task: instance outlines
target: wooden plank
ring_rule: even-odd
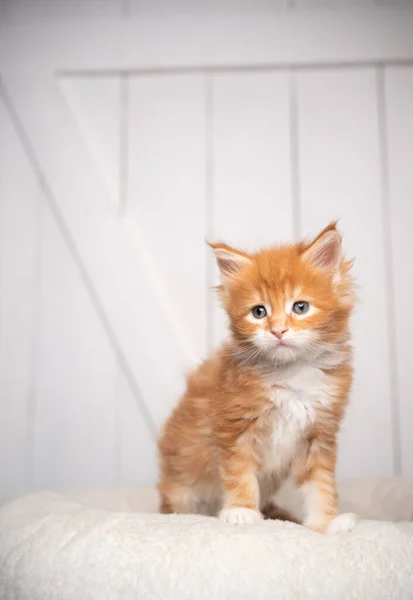
[[[292,236],[292,208],[291,197],[289,83],[288,75],[284,73],[246,73],[233,75],[216,75],[213,79],[212,112],[212,169],[211,226],[207,235],[214,240],[223,240],[230,244],[252,250],[284,240],[289,241]],[[213,335],[211,342],[217,343],[224,337],[225,319],[222,310],[215,301],[212,315]],[[213,279],[208,285],[217,284],[218,274],[214,264]]]
[[[129,154],[127,216],[136,222],[145,241],[147,257],[150,261],[154,276],[162,286],[158,303],[164,304],[184,336],[194,358],[201,359],[205,351],[206,253],[205,236],[206,220],[205,197],[205,133],[204,79],[199,76],[168,76],[164,77],[132,77],[130,83],[129,116]],[[167,333],[155,328],[157,307],[153,307],[152,315],[137,315],[137,319],[148,319],[154,322],[153,335],[156,339],[141,340],[155,348]],[[164,401],[160,398],[151,400],[151,404]]]
[[[375,0],[376,5],[386,7],[393,7],[397,6],[402,7],[411,7],[412,5],[412,0]]]
[[[129,0],[130,9],[129,10],[131,16],[136,17],[149,16],[159,18],[159,17],[194,16],[198,18],[204,18],[213,14],[218,17],[243,13],[251,15],[264,12],[270,14],[288,7],[288,0],[245,0],[238,0],[235,2],[232,0],[210,0],[206,3],[189,0],[157,0],[157,3],[150,0]]]
[[[115,390],[115,359],[104,327],[96,313],[97,309],[85,288],[64,239],[46,206],[43,212],[42,279],[38,350],[40,358],[37,369],[37,409],[36,413],[34,486],[55,486],[59,487],[94,482],[110,482],[114,474],[114,441],[118,433],[115,428],[117,422],[113,419],[113,406]],[[62,89],[72,111],[72,127],[78,127],[86,146],[97,163],[97,175],[104,180],[112,195],[112,200],[119,200],[120,79],[114,78],[82,78],[63,81]]]
[[[140,413],[130,388],[123,374],[118,372],[115,403],[115,414],[114,418],[117,422],[118,431],[116,445],[116,480],[122,484],[130,483],[137,484],[154,484],[157,479],[157,464],[156,443]]]
[[[413,68],[392,68],[387,70],[385,78],[385,85],[387,121],[386,125],[388,140],[389,195],[394,293],[394,313],[392,317],[392,326],[395,330],[396,342],[397,373],[399,397],[399,418],[401,457],[401,470],[404,475],[413,476],[413,440],[411,432],[413,420],[413,407],[411,399],[411,393],[413,386],[413,374],[411,366],[411,341],[413,334],[413,316],[408,309],[408,301],[412,293],[411,266],[411,258],[413,254],[413,241],[412,237],[413,223],[413,175],[411,161],[413,150]]]
[[[376,0],[294,0],[294,9],[312,9],[316,10],[329,9],[347,9],[351,10],[356,8],[358,9],[361,7],[374,7]]]
[[[114,425],[115,359],[105,331],[97,316],[95,307],[86,290],[64,240],[46,204],[42,211],[41,267],[38,336],[36,351],[36,402],[33,457],[34,467],[33,487],[59,489],[79,485],[111,483],[114,471]]]
[[[30,20],[38,21],[46,19],[78,19],[86,17],[100,18],[107,17],[119,17],[121,13],[121,4],[122,0],[3,0],[5,18],[15,21]]]
[[[107,18],[61,19],[50,22],[4,23],[0,40],[0,64],[2,71],[31,70],[41,67],[51,72],[60,71],[162,69],[178,68],[197,69],[203,66],[211,67],[242,68],[254,66],[261,68],[272,66],[285,67],[291,65],[335,64],[406,60],[413,60],[413,8],[400,6],[393,8],[330,9],[286,11],[258,11],[252,15],[248,12],[219,16],[210,14],[201,19],[192,15],[165,16],[155,19],[150,16],[137,19]],[[22,50],[18,53],[14,52],[16,47]]]
[[[375,72],[371,69],[357,70],[301,73],[298,80],[298,101],[301,187],[302,227],[304,234],[315,233],[333,218],[340,218],[347,255],[356,257],[354,271],[360,286],[360,302],[355,314],[352,327],[355,350],[355,375],[354,388],[340,443],[339,475],[344,476],[384,476],[393,474],[392,403],[389,366],[389,349],[384,258],[385,244],[382,221],[379,156],[378,119]]]
[[[122,169],[120,162],[120,131],[122,111],[121,102],[121,82],[120,77],[60,77],[60,87],[73,114],[74,121],[83,135],[85,143],[97,164],[100,176],[107,185],[116,206],[120,204],[120,177]]]
[[[3,102],[0,97],[0,504],[27,489],[28,454],[30,435],[31,413],[33,394],[33,358],[34,315],[36,284],[36,274],[38,223],[38,210],[41,194],[37,183]]]

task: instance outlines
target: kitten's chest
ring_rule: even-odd
[[[281,471],[289,465],[294,457],[305,445],[305,441],[312,426],[316,422],[319,412],[329,405],[332,391],[332,383],[322,370],[306,366],[299,369],[288,369],[284,371],[275,373],[266,378],[265,387],[269,401],[273,407],[267,420],[262,447],[262,469],[266,471]]]

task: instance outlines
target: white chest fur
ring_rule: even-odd
[[[282,370],[278,370],[266,378],[265,384],[271,401],[276,407],[272,414],[272,421],[268,438],[264,443],[263,452],[263,471],[280,472],[287,468],[295,456],[302,449],[306,434],[316,419],[318,410],[329,405],[333,391],[333,385],[331,379],[320,369],[307,365],[287,367]]]

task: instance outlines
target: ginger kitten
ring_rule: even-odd
[[[159,442],[161,475],[159,485],[162,512],[218,514],[224,522],[238,525],[255,522],[263,516],[283,518],[272,501],[273,494],[287,477],[293,476],[303,495],[306,527],[319,532],[349,531],[355,527],[355,515],[338,515],[335,475],[337,436],[352,382],[352,355],[349,343],[349,317],[354,304],[353,281],[349,273],[352,264],[342,256],[340,236],[333,222],[312,241],[266,249],[254,254],[248,254],[221,243],[212,244],[221,274],[220,298],[229,318],[231,338],[189,377],[185,394],[167,422]]]

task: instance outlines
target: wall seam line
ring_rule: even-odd
[[[65,69],[58,72],[58,76],[69,77],[89,78],[98,77],[112,77],[121,74],[155,76],[177,74],[191,74],[198,75],[223,73],[224,74],[282,71],[305,71],[342,70],[369,69],[381,66],[413,67],[413,59],[394,59],[351,61],[314,62],[302,63],[280,62],[256,64],[230,65],[216,65],[206,64],[197,66],[148,67],[121,69],[89,69],[77,70]]]
[[[214,231],[214,158],[213,154],[214,122],[213,89],[214,82],[211,74],[204,74],[205,90],[205,182],[206,190],[205,194],[206,208],[206,237],[207,241],[213,241]],[[212,350],[214,343],[215,334],[214,321],[214,303],[215,299],[213,291],[214,279],[214,268],[212,251],[205,245],[206,263],[206,343],[208,351]]]
[[[375,70],[376,78],[376,90],[378,117],[379,155],[381,192],[381,210],[384,253],[384,262],[386,290],[387,333],[389,352],[389,367],[390,381],[393,451],[394,470],[396,475],[402,473],[401,439],[400,434],[400,417],[397,346],[395,321],[397,317],[395,309],[395,289],[393,271],[393,250],[391,224],[390,191],[389,177],[388,146],[387,114],[385,80],[385,71],[383,65],[377,65]]]
[[[29,365],[30,370],[29,381],[29,387],[26,408],[25,462],[25,475],[26,489],[33,489],[34,485],[34,466],[35,430],[37,403],[37,356],[39,337],[40,309],[41,291],[42,263],[42,255],[41,250],[42,244],[43,214],[41,202],[43,199],[43,194],[40,189],[36,201],[36,226],[33,262],[33,294],[32,319],[30,336]]]
[[[290,175],[291,197],[291,208],[292,236],[295,241],[299,240],[302,233],[301,202],[300,162],[299,149],[299,123],[297,78],[295,73],[290,71],[289,74],[289,123],[290,145]]]
[[[129,167],[128,160],[129,138],[129,104],[130,100],[129,96],[130,92],[129,87],[129,75],[122,73],[119,81],[120,85],[119,104],[119,135],[118,139],[119,147],[119,179],[118,183],[119,197],[119,202],[118,211],[120,217],[124,216],[128,207],[128,185]]]

